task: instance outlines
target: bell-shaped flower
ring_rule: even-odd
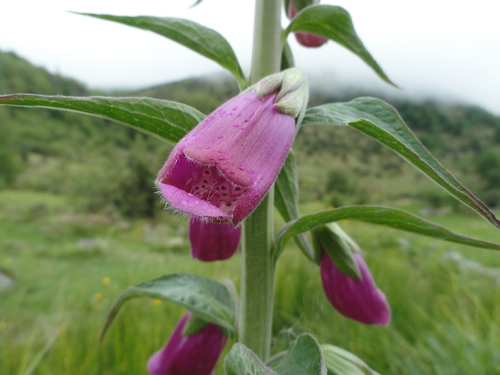
[[[365,324],[376,324],[385,325],[389,323],[391,314],[389,305],[383,292],[378,289],[364,260],[359,253],[354,253],[353,256],[361,273],[361,280],[348,276],[341,272],[324,250],[320,264],[320,266],[323,288],[328,299],[335,309],[345,316],[349,318]]]
[[[155,375],[210,375],[212,372],[225,345],[227,338],[222,332],[220,327],[216,324],[208,323],[198,332],[188,336],[183,335],[183,329],[192,313],[187,313],[179,322],[170,338],[164,347],[157,352],[149,359],[147,367],[150,374]]]
[[[193,216],[191,216],[189,226],[189,236],[191,247],[191,254],[193,258],[207,262],[228,259],[237,251],[241,235],[241,227],[235,227],[230,223],[217,223],[199,219]]]
[[[306,47],[319,47],[326,43],[329,40],[316,34],[297,32],[296,31],[295,36],[299,44]],[[289,0],[288,4],[287,15],[290,20],[291,20],[295,17],[299,10],[297,8],[293,0]],[[315,0],[313,4],[319,4],[320,0]]]
[[[307,84],[302,74],[294,68],[279,74],[267,77],[253,87],[254,88],[235,97],[218,108],[182,139],[176,145],[158,175],[156,183],[168,204],[175,209],[213,222],[224,223],[232,223],[235,227],[254,210],[270,189],[280,170],[290,149],[295,133],[295,118],[304,110],[308,95]]]

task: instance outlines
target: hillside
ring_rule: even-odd
[[[154,193],[152,181],[171,148],[166,144],[128,128],[98,118],[58,111],[12,108],[0,108],[0,187],[11,187],[61,193],[73,197],[76,206],[85,211],[107,210],[126,216],[153,216],[163,208]],[[326,206],[366,203],[388,204],[409,199],[438,208],[446,206],[456,207],[455,202],[400,158],[374,141],[350,128],[302,127],[294,147],[298,155],[303,200],[322,200]],[[477,107],[445,106],[432,101],[421,103],[405,101],[392,103],[426,146],[462,181],[490,205],[500,205],[500,193],[497,188],[500,181],[500,119]],[[51,74],[13,54],[0,52],[0,94],[23,92],[70,95],[92,95],[91,91],[74,80]],[[211,78],[194,78],[149,88],[125,95],[148,96],[184,102],[207,114],[238,92],[236,84],[225,77]],[[330,97],[312,92],[310,106],[335,101],[348,101],[355,95],[340,92]]]
[[[66,195],[72,198],[73,205],[78,209],[85,211],[107,210],[128,216],[154,216],[155,212],[162,209],[154,193],[153,179],[157,168],[168,155],[170,147],[141,133],[113,122],[95,117],[60,111],[6,107],[0,107],[0,187],[42,191]],[[0,94],[25,92],[56,95],[89,95],[94,94],[83,85],[74,80],[48,73],[45,69],[36,67],[13,53],[0,53]]]

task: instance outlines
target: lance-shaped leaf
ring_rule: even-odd
[[[296,340],[291,344],[286,354],[273,369],[280,375],[325,375],[328,373],[324,363],[323,356],[320,346],[314,337],[307,333],[305,333],[298,336]]]
[[[135,286],[128,287],[118,298],[108,315],[101,337],[101,341],[122,306],[129,300],[138,297],[147,297],[174,302],[184,307],[208,322],[218,324],[223,329],[234,335],[234,326],[236,318],[235,305],[233,300],[230,295],[228,290],[223,284],[204,276],[192,274],[171,274],[145,282]]]
[[[123,98],[103,97],[82,97],[48,96],[27,94],[0,95],[0,105],[5,105],[25,107],[36,107],[71,111],[93,115],[119,122],[168,142],[175,144],[200,122],[205,118],[204,114],[187,105],[171,101],[148,98],[139,98],[127,97]]]
[[[266,366],[258,357],[255,353],[242,344],[239,343],[235,343],[224,360],[224,369],[226,375],[278,375],[277,373]]]
[[[362,97],[346,103],[332,103],[308,109],[302,124],[344,125],[346,124],[377,140],[397,153],[425,174],[454,197],[475,211],[500,229],[500,222],[486,205],[463,186],[433,157],[414,135],[394,108],[388,104],[376,98]]]
[[[129,17],[86,13],[77,13],[79,14],[116,22],[156,33],[174,41],[212,60],[228,70],[234,75],[239,85],[242,90],[248,88],[248,83],[241,68],[235,53],[228,41],[220,34],[214,30],[189,20],[177,18],[164,18],[144,16]]]
[[[275,183],[275,206],[285,221],[290,221],[299,218],[298,194],[299,194],[297,183],[298,179],[297,175],[294,152],[291,150],[288,155],[286,160]],[[300,249],[311,259],[313,258],[313,251],[309,245],[305,236],[305,235],[301,234],[296,237],[296,242]]]
[[[286,38],[290,32],[308,32],[314,34],[333,40],[346,48],[358,56],[380,76],[383,80],[392,85],[395,85],[387,76],[365,47],[355,31],[350,15],[346,10],[338,6],[324,5],[318,5],[305,8],[293,19],[283,33],[283,38]]]
[[[497,244],[465,236],[451,231],[439,225],[418,217],[403,210],[380,206],[347,206],[325,211],[304,216],[299,219],[290,222],[284,225],[279,232],[275,243],[273,252],[277,257],[281,252],[286,243],[292,236],[302,233],[320,225],[341,220],[351,219],[390,227],[443,240],[476,247],[495,250],[500,250],[500,244]]]
[[[324,356],[325,364],[328,370],[328,374],[335,375],[379,375],[378,373],[371,369],[368,365],[355,355],[339,347],[328,344],[322,344],[321,348]]]

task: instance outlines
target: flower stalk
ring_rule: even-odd
[[[274,200],[273,187],[256,209],[244,222],[244,230],[242,246],[242,271],[241,294],[238,323],[238,329],[239,341],[258,355],[260,359],[264,361],[269,357],[270,349],[273,310],[274,292],[275,264],[271,251],[273,240],[273,212]],[[279,72],[281,60],[281,14],[282,0],[256,0],[254,28],[254,39],[250,82],[254,84],[265,76]]]

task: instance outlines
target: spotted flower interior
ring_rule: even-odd
[[[204,165],[192,160],[188,159],[185,155],[181,155],[170,173],[163,179],[162,183],[166,183],[167,179],[169,184],[217,207],[222,211],[229,216],[234,209],[236,202],[248,191],[245,187],[234,184],[223,175],[215,165]]]

